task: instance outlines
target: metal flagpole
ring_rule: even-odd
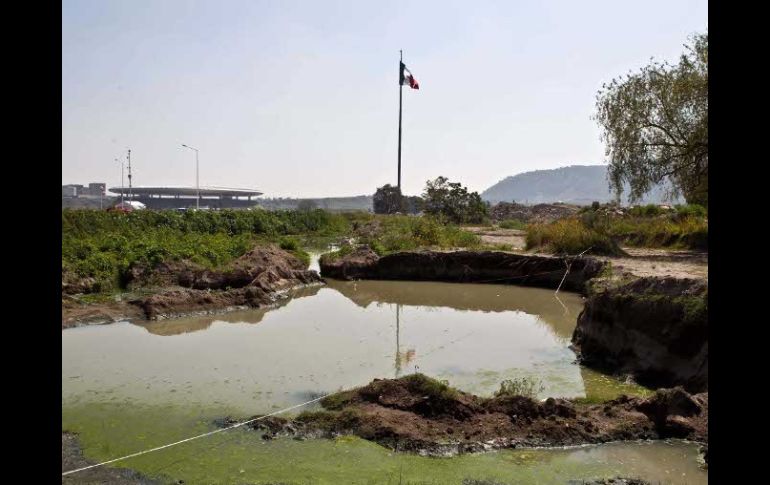
[[[129,192],[129,200],[133,200],[132,187],[132,176],[131,165],[131,161],[130,154],[131,156],[131,151],[132,150],[128,149],[128,156],[127,154],[128,162],[128,170]]]
[[[402,126],[402,98],[403,78],[404,80],[403,72],[404,74],[403,67],[404,69],[402,49],[400,51],[399,74],[399,118],[398,141],[398,185],[399,195],[401,192],[401,148]]]

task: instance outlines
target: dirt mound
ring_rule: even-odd
[[[531,446],[565,446],[621,440],[683,438],[707,443],[708,411],[708,394],[690,395],[681,388],[660,390],[648,399],[623,397],[603,404],[591,405],[577,404],[568,400],[550,398],[542,403],[523,396],[506,396],[483,398],[462,392],[420,374],[416,374],[393,380],[375,380],[366,386],[327,397],[321,401],[326,411],[304,413],[291,421],[255,425],[271,436],[282,434],[294,436],[333,436],[341,434],[353,434],[395,449],[440,455],[479,451],[496,448]]]
[[[315,271],[306,270],[304,264],[292,254],[273,245],[256,247],[221,270],[209,270],[185,261],[161,264],[152,268],[140,267],[132,268],[130,275],[132,284],[139,286],[150,285],[171,286],[172,288],[130,303],[141,307],[149,320],[167,316],[226,309],[234,307],[257,307],[275,302],[278,292],[292,287],[323,281]]]
[[[572,258],[515,254],[498,251],[407,251],[394,253],[379,257],[367,247],[361,247],[354,252],[336,259],[322,258],[320,264],[322,275],[346,280],[361,279],[450,281],[472,283],[511,283],[527,286],[557,288],[562,281],[568,264],[572,265],[562,287],[566,290],[583,291],[586,281],[598,275],[604,268],[606,263],[590,257]]]
[[[653,387],[667,387],[681,384],[691,392],[708,390],[708,286],[705,280],[648,277],[620,283],[609,280],[596,280],[592,282],[587,301],[579,317],[572,341],[583,363],[610,372],[632,374],[638,382]]]
[[[69,271],[62,269],[61,291],[63,295],[70,295],[96,293],[101,289],[99,283],[95,278],[89,277],[81,277]]]
[[[363,279],[370,273],[372,268],[377,264],[379,257],[375,252],[366,245],[362,245],[355,249],[352,253],[336,258],[331,257],[327,254],[322,255],[319,261],[322,274],[327,275],[334,278],[346,280]]]
[[[515,203],[500,202],[491,208],[490,213],[491,219],[496,222],[512,219],[530,223],[547,223],[577,214],[580,209],[579,206],[564,204],[539,204],[531,206]]]

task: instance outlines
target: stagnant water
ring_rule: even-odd
[[[481,395],[491,395],[504,379],[528,376],[543,384],[540,396],[607,398],[623,392],[641,394],[649,391],[579,367],[567,345],[583,302],[578,295],[539,289],[497,285],[473,285],[427,282],[329,281],[329,285],[302,289],[274,308],[203,317],[134,324],[128,322],[63,330],[62,416],[64,429],[78,432],[88,459],[105,460],[214,429],[213,420],[228,415],[240,418],[284,408],[341,388],[364,385],[376,377],[393,377],[417,371],[449,381],[455,387]],[[237,429],[119,463],[151,476],[194,483],[461,483],[464,478],[487,478],[519,483],[565,483],[569,479],[616,476],[637,476],[664,483],[705,483],[708,475],[697,465],[697,446],[686,443],[622,443],[563,450],[514,450],[442,459],[395,453],[377,445],[353,438],[299,442],[292,440],[262,441],[258,433]]]

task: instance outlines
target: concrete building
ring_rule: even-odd
[[[162,209],[195,208],[198,190],[196,187],[163,187],[159,186],[151,187],[113,187],[109,188],[110,193],[117,194],[118,199],[122,195],[125,200],[137,201],[142,203],[149,209]],[[200,207],[216,209],[227,208],[249,208],[254,206],[258,203],[252,199],[263,194],[259,190],[205,186],[203,186],[200,189]]]
[[[106,195],[106,183],[90,183],[87,187],[80,184],[70,184],[62,186],[62,197],[101,197]]]

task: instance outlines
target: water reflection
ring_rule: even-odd
[[[202,407],[227,403],[247,413],[270,411],[307,401],[303,397],[363,385],[375,378],[399,377],[416,371],[448,381],[452,385],[473,394],[491,395],[505,379],[528,377],[542,382],[544,389],[540,397],[585,397],[586,380],[567,345],[583,302],[577,294],[560,294],[561,304],[550,290],[512,286],[424,282],[370,281],[349,282],[331,281],[327,286],[303,288],[273,308],[156,322],[75,328],[62,332],[63,368],[63,402],[111,402],[129,399],[155,403],[194,403]]]

